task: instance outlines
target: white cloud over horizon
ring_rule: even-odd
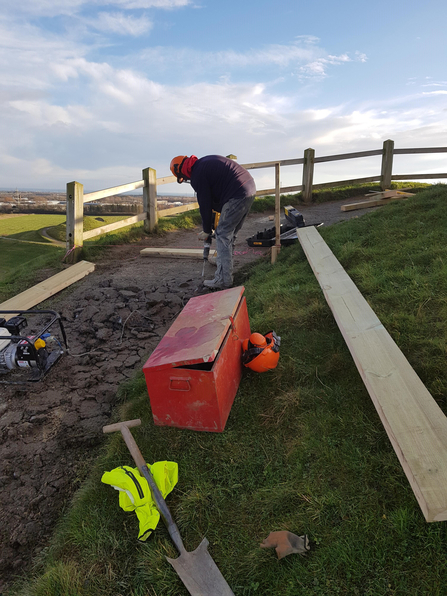
[[[175,20],[177,8],[183,12],[197,8],[189,0],[100,0],[88,3],[78,0],[61,0],[55,3],[36,1],[33,15],[51,13],[53,18],[70,13],[79,15],[76,22],[96,33],[89,42],[84,33],[67,35],[63,26],[47,28],[37,19],[22,22],[9,16],[6,10],[0,17],[0,188],[64,188],[67,182],[78,179],[89,190],[108,187],[138,179],[143,167],[156,167],[159,176],[167,175],[170,158],[177,154],[235,153],[241,163],[300,157],[306,147],[314,147],[319,155],[377,149],[387,137],[395,140],[397,146],[439,146],[445,144],[447,113],[445,106],[446,83],[440,78],[409,77],[411,94],[399,88],[381,94],[341,92],[351,76],[358,76],[358,87],[363,88],[361,72],[377,59],[376,54],[344,39],[342,46],[309,34],[295,34],[290,43],[260,42],[233,48],[173,44],[173,37],[161,45],[159,11]],[[341,178],[352,178],[369,174],[375,163],[338,162],[337,169]],[[325,180],[331,168],[316,169],[316,182]],[[425,158],[424,168],[443,165],[438,155],[431,162]],[[271,178],[269,173],[258,172],[259,184]],[[283,183],[298,175],[284,171]],[[195,11],[203,16],[207,6]]]

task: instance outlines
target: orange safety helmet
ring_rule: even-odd
[[[279,348],[281,339],[273,330],[264,336],[259,333],[254,333],[247,339],[242,342],[242,361],[243,365],[257,372],[264,372],[276,368],[279,358]]]
[[[184,162],[187,158],[188,156],[182,155],[181,156],[177,156],[172,159],[170,165],[170,169],[173,175],[177,177],[177,181],[178,183],[182,183],[184,181],[184,177],[182,176],[181,169]]]

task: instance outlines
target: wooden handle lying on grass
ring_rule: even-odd
[[[129,450],[137,466],[141,473],[143,467],[146,463],[129,429],[141,425],[141,420],[138,419],[122,422],[121,422],[103,427],[103,432],[108,433],[120,431]]]
[[[129,450],[142,476],[147,480],[156,506],[161,515],[170,535],[180,554],[184,553],[185,549],[178,529],[175,523],[163,497],[131,433],[129,428],[141,425],[141,419],[137,419],[129,421],[121,422],[103,427],[103,432],[108,433],[120,431]]]

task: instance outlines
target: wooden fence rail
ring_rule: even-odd
[[[395,149],[393,140],[385,140],[381,149],[317,157],[314,149],[309,148],[304,151],[304,157],[300,158],[243,164],[245,168],[250,170],[268,168],[275,168],[275,187],[257,191],[257,196],[275,195],[275,217],[276,241],[272,251],[272,262],[274,262],[280,249],[280,194],[302,192],[304,202],[311,202],[313,190],[374,182],[380,182],[382,191],[389,188],[392,180],[423,180],[447,178],[447,173],[431,174],[393,174],[393,155],[401,155],[435,153],[447,153],[447,147]],[[142,179],[137,181],[83,195],[83,184],[76,182],[67,183],[67,209],[66,244],[70,262],[75,262],[85,240],[143,221],[145,231],[151,232],[157,224],[159,215],[157,204],[157,186],[176,182],[176,176],[156,177],[155,169],[147,168],[142,171]],[[84,203],[89,202],[143,188],[143,213],[88,232],[83,231]],[[317,184],[313,183],[315,164],[351,159],[382,156],[380,175]],[[280,167],[302,165],[302,185],[280,187]],[[198,202],[163,210],[160,214],[165,217],[198,208]]]

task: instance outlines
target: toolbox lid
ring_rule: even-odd
[[[240,303],[245,288],[241,286],[191,298],[148,359],[143,368],[157,370],[201,363],[209,363],[214,361],[231,324],[230,317],[234,316]]]

